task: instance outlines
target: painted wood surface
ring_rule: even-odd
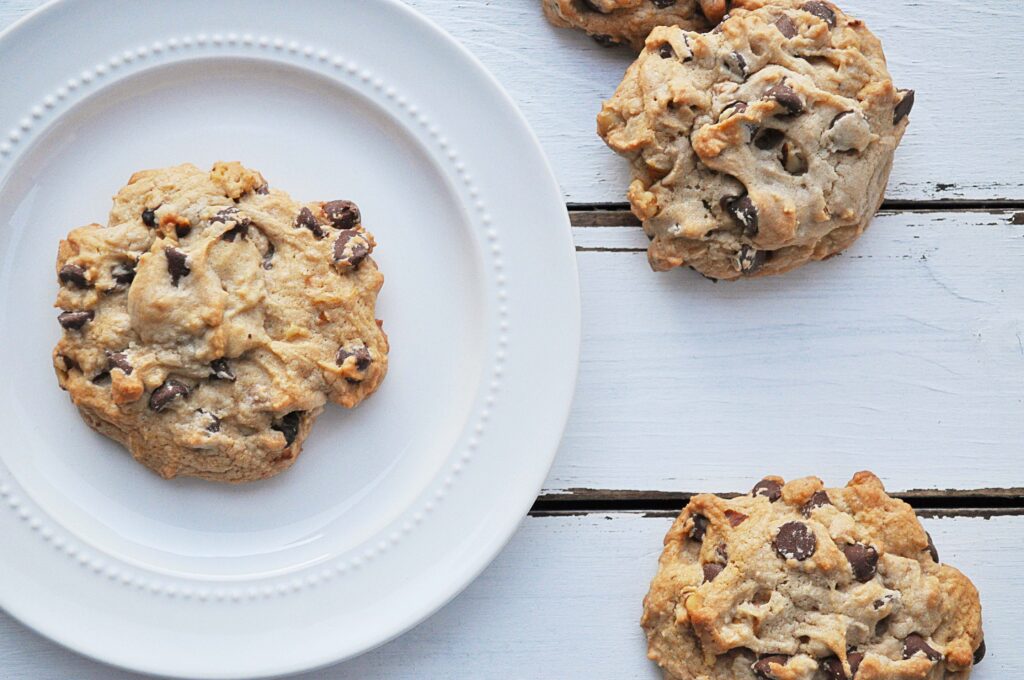
[[[911,126],[900,149],[887,196],[893,199],[1024,199],[1024,165],[1018,161],[1024,144],[1024,127],[1017,122],[1021,92],[1018,75],[1024,71],[1024,34],[1019,29],[1023,9],[1019,0],[949,0],[940,3],[918,0],[895,3],[872,0],[845,0],[846,11],[865,20],[883,41],[896,85],[916,89],[917,98]],[[568,202],[623,202],[629,174],[625,162],[605,147],[595,132],[595,117],[602,101],[611,95],[633,57],[626,48],[603,49],[580,32],[554,29],[542,17],[539,0],[406,0],[457,38],[479,58],[511,94],[532,125],[548,155]],[[43,0],[1,0],[0,30],[38,4]]]
[[[862,239],[843,255],[781,276],[751,281],[713,283],[688,270],[656,274],[646,264],[646,238],[639,227],[575,227],[582,292],[583,339],[579,382],[569,426],[546,487],[549,492],[577,488],[683,491],[744,491],[765,472],[791,477],[815,474],[843,484],[857,469],[874,469],[892,489],[1024,487],[1024,468],[1019,457],[1024,438],[1024,228],[1024,215],[1010,212],[904,212],[879,216]]]
[[[510,545],[476,582],[444,610],[401,638],[351,662],[297,677],[306,680],[376,679],[445,680],[456,678],[523,680],[658,680],[661,676],[645,656],[645,641],[638,623],[643,595],[655,570],[663,536],[671,522],[671,518],[621,513],[528,518]],[[1019,603],[1024,597],[1024,569],[1018,540],[1024,530],[1024,517],[999,517],[988,520],[960,518],[924,520],[946,562],[962,566],[982,591],[988,656],[971,680],[991,680],[1020,677],[1024,664],[1024,648],[1019,637]],[[0,677],[22,680],[127,680],[141,677],[92,662],[54,645],[0,613]]]

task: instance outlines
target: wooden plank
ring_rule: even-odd
[[[666,517],[646,517],[639,513],[528,518],[510,545],[468,590],[434,617],[395,641],[352,662],[296,677],[302,680],[384,678],[421,680],[459,678],[630,678],[656,680],[661,677],[645,656],[645,642],[638,624],[642,598],[654,573],[663,535],[672,521]],[[1024,531],[1024,517],[988,519],[925,519],[944,560],[961,568],[975,581],[982,594],[988,655],[971,680],[1019,677],[1024,671],[1024,646],[1019,644],[1019,604],[1024,595],[1024,558],[1018,538]],[[5,677],[39,680],[127,680],[141,677],[88,661],[41,638],[0,613],[0,666]]]
[[[827,262],[812,264],[781,277],[715,284],[687,270],[657,274],[649,269],[643,249],[648,242],[638,227],[575,227],[583,302],[583,339],[579,382],[568,428],[545,489],[549,494],[574,489],[633,489],[674,492],[744,491],[765,472],[791,477],[817,473],[832,483],[844,483],[857,469],[875,470],[892,490],[1024,487],[1024,469],[1017,458],[1024,439],[1024,283],[1020,263],[1024,257],[1024,225],[1016,224],[1015,213],[926,213],[882,214],[852,250]]]
[[[844,8],[865,20],[885,42],[893,75],[899,86],[916,88],[917,98],[912,124],[900,150],[887,196],[897,199],[1024,199],[1024,164],[1019,163],[1019,151],[1024,145],[1024,126],[1017,124],[1017,112],[1024,104],[1024,90],[1012,84],[1024,67],[1024,34],[1017,29],[1022,15],[1020,2],[910,2],[897,5],[869,0],[846,0]],[[603,49],[579,32],[553,29],[543,20],[539,0],[507,0],[499,3],[480,0],[405,0],[455,36],[482,61],[511,94],[533,126],[554,167],[568,202],[623,202],[629,174],[625,162],[605,147],[595,132],[595,117],[602,100],[610,96],[633,57],[626,49]],[[0,0],[0,30],[38,4],[42,0]],[[996,45],[994,54],[977,45]]]
[[[1024,90],[1013,85],[1024,66],[1024,35],[1018,29],[1022,16],[1020,2],[879,2],[875,0],[845,0],[843,8],[866,21],[884,42],[895,83],[918,91],[913,122],[899,152],[888,195],[892,198],[1024,198],[1024,166],[1017,161],[1024,143],[1024,128],[1017,123],[1017,112],[1024,103]],[[541,139],[569,202],[623,201],[627,180],[626,163],[609,151],[595,133],[595,116],[603,99],[610,97],[632,57],[626,48],[603,49],[581,33],[548,27],[541,15],[539,0],[459,1],[406,0],[448,30],[479,57],[516,100]],[[994,51],[978,49],[979,45],[995,45]]]

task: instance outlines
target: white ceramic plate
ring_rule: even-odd
[[[530,506],[550,466],[568,412],[578,361],[579,303],[573,246],[561,195],[534,137],[508,97],[471,56],[426,20],[394,0],[327,3],[85,0],[53,4],[29,16],[0,37],[0,427],[0,605],[37,630],[78,651],[134,670],[191,677],[263,676],[317,667],[363,652],[418,623],[464,588],[502,548]],[[380,246],[374,254],[386,278],[378,309],[392,344],[389,375],[376,395],[352,412],[334,406],[319,420],[296,466],[272,480],[233,488],[192,480],[164,481],[131,460],[125,451],[87,428],[56,384],[49,356],[57,337],[54,263],[58,240],[73,226],[106,221],[111,195],[138,169],[190,162],[204,167],[219,159],[242,161],[300,200],[355,199]]]

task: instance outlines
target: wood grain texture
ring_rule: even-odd
[[[895,3],[876,0],[846,0],[840,4],[851,14],[862,18],[883,41],[896,85],[915,89],[918,95],[911,126],[899,151],[888,193],[889,198],[1024,198],[1024,166],[1017,161],[1024,144],[1024,126],[1018,125],[1017,112],[1024,99],[1021,88],[1014,83],[1024,69],[1024,35],[1019,29],[1024,7],[1018,0],[952,0],[940,3],[918,0]],[[605,147],[595,132],[595,117],[602,101],[611,95],[633,57],[626,48],[603,49],[580,32],[552,28],[542,19],[539,0],[406,0],[448,30],[480,58],[514,98],[532,124],[549,157],[569,202],[623,201],[628,179],[626,163]]]
[[[638,227],[575,227],[582,292],[583,343],[577,392],[567,431],[545,489],[549,492],[578,488],[674,491],[744,491],[765,472],[791,477],[817,473],[831,483],[843,483],[858,469],[872,469],[894,490],[1024,486],[1024,469],[1017,456],[1024,438],[1024,285],[1020,263],[1024,257],[1024,225],[1015,224],[1014,213],[929,213],[882,214],[856,245],[841,256],[775,278],[716,284],[686,270],[657,274],[650,271],[644,250],[648,241]]]
[[[663,536],[672,521],[666,517],[649,518],[635,512],[603,515],[528,518],[508,548],[465,593],[431,619],[394,642],[346,664],[299,676],[303,680],[330,680],[378,678],[420,680],[459,678],[528,679],[655,680],[661,677],[645,656],[645,642],[638,624],[642,597],[655,570]],[[1019,603],[1024,597],[1024,573],[1018,538],[1024,530],[1024,518],[948,519],[924,520],[944,560],[966,571],[982,592],[988,655],[971,680],[990,680],[1019,677],[1024,669],[1024,646],[1019,644]],[[141,677],[92,662],[54,645],[0,613],[0,675],[6,678],[41,680],[127,680]]]

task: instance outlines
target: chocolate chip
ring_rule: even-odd
[[[735,219],[742,225],[742,233],[747,236],[755,236],[758,232],[758,213],[757,209],[748,194],[741,196],[735,196],[725,197],[721,199],[721,206]]]
[[[719,120],[720,122],[725,120],[736,114],[740,114],[746,111],[747,107],[746,103],[741,101],[737,101],[723,108],[719,116]]]
[[[869,581],[875,576],[877,568],[878,556],[877,550],[873,547],[860,544],[851,544],[843,547],[843,552],[851,566],[854,577],[858,582],[865,583]]]
[[[915,94],[914,90],[899,90],[898,93],[903,95],[897,103],[894,110],[894,117],[893,121],[894,125],[898,123],[910,113],[913,107],[915,99]]]
[[[765,150],[769,150],[774,148],[780,144],[785,138],[785,134],[783,131],[771,128],[762,128],[755,136],[753,140],[755,146],[760,149]]]
[[[155,211],[151,209],[144,209],[141,214],[141,218],[144,224],[149,227],[155,227],[157,223],[155,215]]]
[[[311,231],[315,238],[320,239],[324,238],[326,234],[323,230],[322,227],[308,207],[303,207],[297,216],[295,222],[295,227],[302,227]]]
[[[808,559],[815,553],[817,545],[816,537],[806,524],[796,521],[791,521],[782,525],[773,541],[773,547],[778,554],[785,559],[795,559],[801,561]]]
[[[788,15],[782,15],[775,23],[775,25],[785,38],[789,39],[794,37],[798,34],[798,30],[796,26]]]
[[[675,5],[678,0],[651,0],[652,4],[658,9],[664,9]]]
[[[177,224],[175,227],[175,231],[176,235],[179,239],[187,237],[190,233],[192,229],[191,225],[186,224],[186,225]]]
[[[805,3],[802,7],[803,10],[812,14],[826,21],[831,28],[836,27],[836,16],[834,11],[823,2],[812,1]]]
[[[614,47],[620,44],[618,40],[607,34],[596,34],[591,36],[596,43],[603,47]]]
[[[267,252],[263,255],[262,262],[262,269],[269,270],[273,268],[272,260],[276,251],[276,249],[273,243],[268,243],[268,248]]]
[[[79,288],[89,288],[90,284],[86,277],[86,270],[79,266],[71,264],[66,264],[59,270],[59,280],[64,284],[72,284]]]
[[[745,80],[748,74],[747,62],[741,53],[733,51],[724,58],[724,62],[727,68],[742,79]]]
[[[714,563],[705,563],[702,568],[705,582],[711,582],[725,569],[725,565]]]
[[[269,195],[269,187],[266,182],[255,189],[255,193],[262,195]]]
[[[210,363],[211,372],[210,377],[215,379],[231,381],[235,381],[236,377],[226,359],[222,358],[218,358]]]
[[[323,204],[322,209],[334,227],[342,229],[351,229],[357,226],[361,220],[361,214],[357,205],[351,201],[345,200],[335,200]]]
[[[671,45],[667,43],[663,43],[658,49],[659,56],[663,59],[669,59],[675,57],[675,53]]]
[[[796,115],[804,112],[804,105],[797,92],[785,84],[779,83],[768,89],[765,93],[765,98],[774,100],[780,104],[786,110],[789,115]]]
[[[235,222],[235,226],[222,234],[221,238],[226,241],[232,242],[238,237],[243,237],[248,233],[248,229],[251,224],[251,219],[247,216],[242,215],[236,207],[229,207],[220,211],[209,219],[211,223],[216,222],[222,223]]]
[[[824,659],[820,662],[820,668],[825,674],[828,680],[850,680],[855,677],[864,656],[861,652],[849,652],[847,655],[847,661],[850,667],[851,674],[847,675],[845,671],[841,660],[836,656],[831,656]]]
[[[904,639],[902,655],[904,659],[909,659],[917,654],[924,654],[929,660],[936,661],[942,659],[942,654],[930,646],[920,634],[916,633],[912,633]]]
[[[716,548],[716,555],[721,559],[723,563],[728,561],[727,547],[723,544],[719,544]]]
[[[125,353],[121,352],[112,352],[108,351],[106,354],[108,362],[108,369],[112,370],[116,368],[121,370],[126,375],[130,375],[134,369],[129,362]]]
[[[932,559],[936,563],[940,563],[939,555],[932,539],[930,533],[926,532],[926,535],[928,543],[927,548]]]
[[[775,502],[781,498],[782,486],[779,482],[768,479],[763,479],[753,486],[751,493],[754,497],[761,496],[768,498],[770,502]]]
[[[784,655],[769,655],[761,658],[752,665],[751,669],[759,680],[776,680],[777,676],[771,671],[770,664],[776,664],[780,666],[785,666],[790,658]]]
[[[188,395],[189,391],[188,387],[184,384],[177,380],[170,378],[152,392],[149,401],[149,408],[157,412],[161,412],[175,399],[179,397],[184,397]]]
[[[220,431],[221,419],[217,416],[202,409],[197,409],[197,412],[208,416],[211,421],[205,428],[209,433],[216,433]]]
[[[748,515],[729,509],[727,509],[724,514],[730,525],[735,528],[748,518]]]
[[[189,275],[191,271],[187,264],[187,256],[182,252],[174,248],[168,247],[164,249],[167,262],[168,271],[171,277],[171,281],[173,286],[177,287],[181,278]]]
[[[300,417],[303,411],[294,411],[285,415],[278,421],[271,425],[271,429],[281,432],[284,436],[286,441],[286,447],[292,446],[298,434],[300,423]]]
[[[355,357],[355,366],[357,370],[362,372],[369,368],[372,362],[371,356],[368,349],[364,346],[359,346],[349,349],[343,347],[339,348],[336,357],[336,365],[341,366],[351,357]]]
[[[978,664],[984,659],[986,652],[985,640],[982,640],[977,648],[974,652],[973,659],[973,664]]]
[[[115,265],[111,268],[111,275],[117,285],[123,286],[127,286],[131,284],[135,277],[136,271],[135,264],[120,263]]]
[[[812,510],[828,505],[832,505],[831,501],[826,491],[820,490],[813,494],[807,502],[806,501],[802,508],[802,513],[805,517],[809,517]]]
[[[334,264],[352,268],[358,267],[370,252],[369,244],[363,235],[358,231],[349,229],[341,231],[334,245]]]
[[[807,160],[797,146],[791,142],[787,142],[782,145],[779,154],[779,158],[780,162],[786,171],[794,175],[801,175],[806,173],[809,167]]]
[[[709,522],[705,516],[701,514],[694,514],[691,518],[693,522],[693,526],[690,532],[690,539],[697,541],[703,541]]]
[[[743,244],[738,254],[738,263],[740,272],[746,275],[750,275],[759,271],[767,260],[768,254],[766,251],[758,250],[751,246]]]
[[[853,113],[853,111],[843,111],[836,115],[832,120],[829,125],[828,129],[832,129],[837,124],[839,120],[848,115]]]
[[[63,328],[70,330],[77,330],[82,328],[85,324],[93,319],[95,315],[94,311],[90,310],[79,310],[77,311],[65,311],[58,315],[58,321]]]

